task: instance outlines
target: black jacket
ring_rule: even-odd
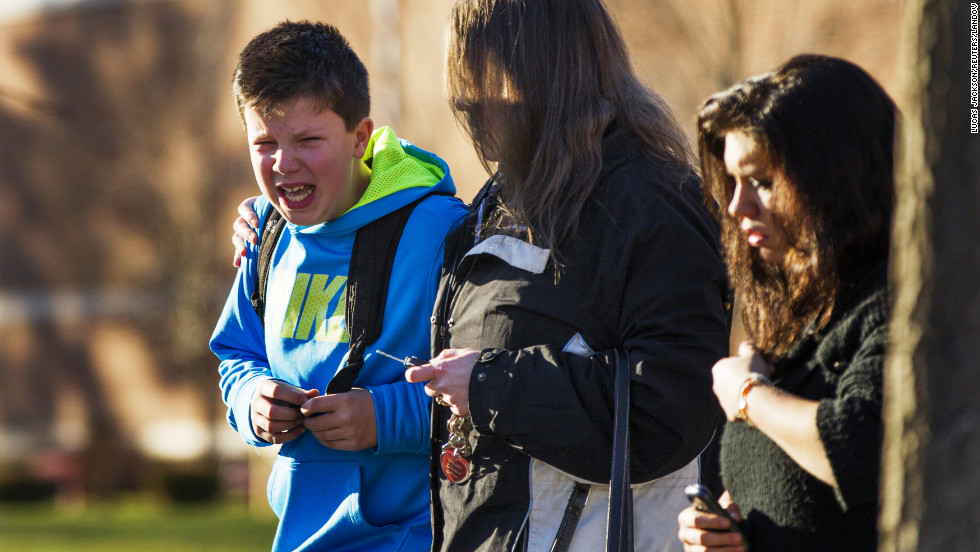
[[[752,551],[840,551],[877,550],[877,506],[883,429],[881,416],[884,363],[888,322],[887,261],[882,261],[865,272],[838,300],[832,319],[822,331],[808,334],[775,365],[773,381],[778,387],[803,398],[819,401],[816,424],[839,487],[833,488],[811,476],[761,432],[746,424],[728,423],[722,443],[723,482],[743,514]]]
[[[612,378],[610,350],[628,350],[632,366],[631,408],[632,481],[648,481],[687,465],[704,447],[721,417],[712,393],[710,368],[728,349],[729,324],[727,279],[718,250],[716,228],[703,208],[698,180],[669,180],[663,167],[641,154],[637,142],[621,127],[604,137],[602,181],[587,201],[576,236],[562,247],[564,263],[557,280],[552,260],[540,274],[515,266],[488,245],[484,253],[468,255],[447,266],[433,316],[433,349],[474,347],[483,351],[473,371],[469,392],[474,430],[471,435],[473,475],[463,486],[448,483],[438,462],[442,444],[447,441],[448,408],[434,406],[432,482],[434,550],[494,551],[511,550],[519,539],[529,508],[529,465],[531,456],[574,476],[597,482],[609,481],[612,426]],[[495,187],[487,187],[476,197],[467,223],[446,241],[456,241],[460,256],[474,245],[473,226],[481,211],[493,208]],[[597,354],[589,358],[561,350],[578,333]]]

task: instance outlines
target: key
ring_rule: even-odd
[[[376,350],[377,353],[391,359],[402,363],[405,368],[422,365],[428,362],[424,361],[414,356],[409,356],[402,359],[380,350]],[[442,406],[451,406],[443,399],[442,395],[438,395],[433,398],[433,400]]]
[[[380,350],[376,350],[376,354],[377,353],[391,359],[401,363],[407,368],[422,365],[427,363],[427,361],[424,361],[414,356],[409,356],[402,359],[388,353],[384,352]]]

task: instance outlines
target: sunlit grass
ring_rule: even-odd
[[[77,507],[67,507],[51,505],[19,505],[0,503],[0,551],[7,552],[199,552],[264,552],[270,549],[277,522],[271,513],[256,516],[249,513],[244,504],[217,503],[213,504],[172,505],[141,498]]]

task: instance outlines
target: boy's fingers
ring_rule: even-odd
[[[316,390],[308,390],[289,384],[284,383],[277,381],[270,380],[263,389],[259,389],[271,399],[277,399],[299,406],[307,400],[310,392]]]
[[[328,412],[330,408],[329,400],[329,396],[325,396],[321,398],[315,397],[309,399],[300,406],[300,413],[304,416],[308,417],[312,415]]]

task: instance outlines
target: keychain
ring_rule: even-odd
[[[472,427],[471,417],[462,417],[453,413],[446,425],[450,434],[448,442],[442,447],[441,462],[443,471],[449,481],[454,484],[461,484],[466,482],[471,474],[471,464],[468,458],[472,452],[468,440],[468,434]]]
[[[449,481],[455,484],[465,483],[471,475],[471,463],[467,458],[472,454],[468,439],[468,435],[473,426],[469,415],[465,418],[453,413],[447,423],[447,427],[450,434],[448,442],[442,447],[441,464],[444,473]],[[402,363],[407,368],[424,364],[426,362],[412,356],[403,359],[377,349],[376,353]],[[433,398],[437,403],[443,406],[449,406],[440,395]]]

